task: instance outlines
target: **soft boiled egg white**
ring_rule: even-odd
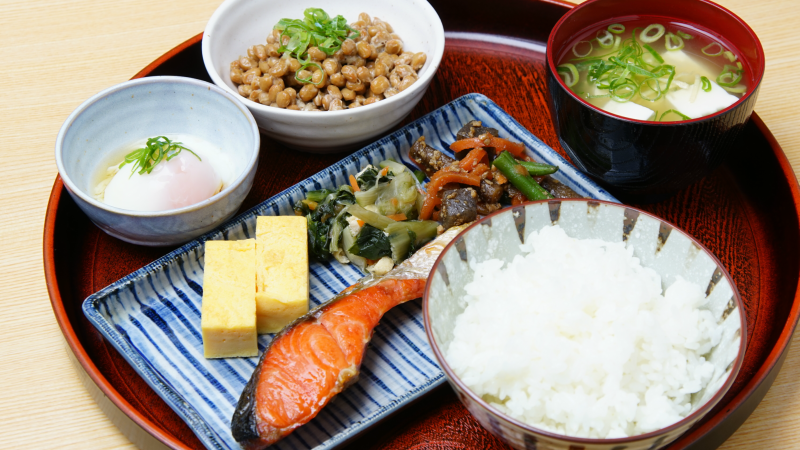
[[[141,174],[132,171],[134,164],[126,164],[113,176],[103,192],[102,199],[105,203],[122,209],[142,211],[161,211],[186,207],[210,198],[232,182],[234,175],[231,162],[221,149],[202,139],[186,135],[166,135],[172,142],[180,142],[183,146],[192,150],[197,156],[184,150],[169,161],[163,160],[149,173]],[[146,138],[131,145],[122,156],[135,149],[144,147]]]

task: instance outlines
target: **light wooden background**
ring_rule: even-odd
[[[53,316],[43,275],[42,252],[43,221],[48,198],[57,172],[53,157],[56,134],[69,113],[88,97],[109,86],[125,81],[166,51],[203,30],[208,19],[221,0],[0,0],[0,243],[0,437],[0,448],[69,448],[92,449],[135,448],[111,422],[83,386],[67,355],[63,338]],[[766,51],[767,68],[756,109],[781,144],[796,172],[800,167],[800,114],[797,110],[800,64],[798,34],[800,27],[800,0],[717,0],[747,21],[760,37]],[[721,448],[800,448],[800,347],[795,345],[769,394],[748,421]]]

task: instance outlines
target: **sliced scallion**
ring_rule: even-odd
[[[563,64],[557,67],[557,73],[559,74],[566,85],[571,88],[579,81],[579,74],[577,68],[572,64],[566,63],[568,64]]]
[[[591,41],[579,41],[573,46],[572,51],[575,56],[579,58],[583,58],[588,56],[592,52],[593,48]],[[584,44],[588,45],[588,50],[584,53],[582,53],[582,54],[578,52],[578,46],[582,44]]]
[[[717,77],[716,81],[720,86],[727,87],[733,87],[737,85],[742,79],[742,70],[738,69],[738,67],[729,65],[725,65],[721,74]]]
[[[688,40],[693,39],[694,36],[679,30],[675,32],[677,33],[676,34],[682,38]]]
[[[664,59],[648,44],[644,44],[643,47],[652,55],[655,60],[662,64],[664,63]]]
[[[739,58],[730,51],[725,51],[723,54],[729,61],[733,63],[734,62]]]
[[[683,49],[685,45],[683,39],[679,36],[671,33],[667,33],[665,40],[665,46],[666,50],[671,51],[675,51]]]
[[[737,61],[737,63],[736,64],[739,70],[743,70],[743,67],[741,61]]]
[[[701,76],[702,90],[706,92],[710,92],[712,90],[712,86],[709,79],[705,76]]]
[[[655,78],[649,78],[642,83],[639,89],[639,93],[641,97],[645,100],[649,101],[654,102],[660,99],[663,95],[659,80]],[[653,91],[652,97],[650,93],[642,88],[647,87],[652,93]],[[653,82],[655,83],[655,87],[653,86]]]
[[[725,50],[721,44],[716,42],[711,42],[713,43],[709,44],[701,49],[701,52],[707,56],[715,57],[723,54]],[[718,51],[712,53],[712,50],[716,48],[713,46],[717,46]]]
[[[651,24],[643,30],[639,36],[639,40],[645,43],[652,43],[656,41],[662,37],[665,33],[665,29],[663,25],[659,24]],[[655,29],[655,35],[650,33]]]
[[[624,25],[617,23],[608,26],[608,31],[615,34],[619,34],[623,33],[626,29]]]
[[[691,120],[691,118],[683,114],[676,110],[672,109],[665,111],[658,120],[659,121],[663,121],[664,117],[671,113],[673,113],[680,117],[683,120]]]
[[[604,49],[610,49],[614,44],[614,35],[607,30],[599,30],[596,35],[596,39],[599,46]]]
[[[742,85],[737,85],[739,86],[732,87],[722,86],[726,91],[735,94],[742,94],[746,92],[746,87]]]

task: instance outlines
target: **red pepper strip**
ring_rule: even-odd
[[[420,219],[427,220],[431,218],[434,207],[441,203],[441,199],[439,198],[438,194],[442,187],[449,183],[456,183],[465,184],[473,186],[479,186],[481,180],[479,176],[463,172],[454,172],[446,169],[442,169],[434,174],[427,185],[427,194],[420,215]]]
[[[459,164],[462,169],[469,172],[473,170],[477,164],[481,161],[483,157],[487,155],[486,151],[479,147],[471,150],[469,152],[460,162]]]
[[[525,148],[523,144],[512,142],[502,138],[492,137],[489,139],[471,138],[459,140],[450,145],[450,149],[457,152],[472,148],[485,147],[492,147],[496,149],[496,153],[498,154],[505,150],[507,151],[516,157],[521,158],[525,155]]]

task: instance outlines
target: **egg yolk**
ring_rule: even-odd
[[[103,202],[124,209],[143,211],[159,211],[180,208],[200,202],[213,196],[220,190],[222,181],[209,162],[201,160],[191,152],[183,151],[169,161],[163,160],[152,169],[151,173],[140,174],[136,172],[132,173],[133,164],[126,164],[111,180],[105,190]]]

